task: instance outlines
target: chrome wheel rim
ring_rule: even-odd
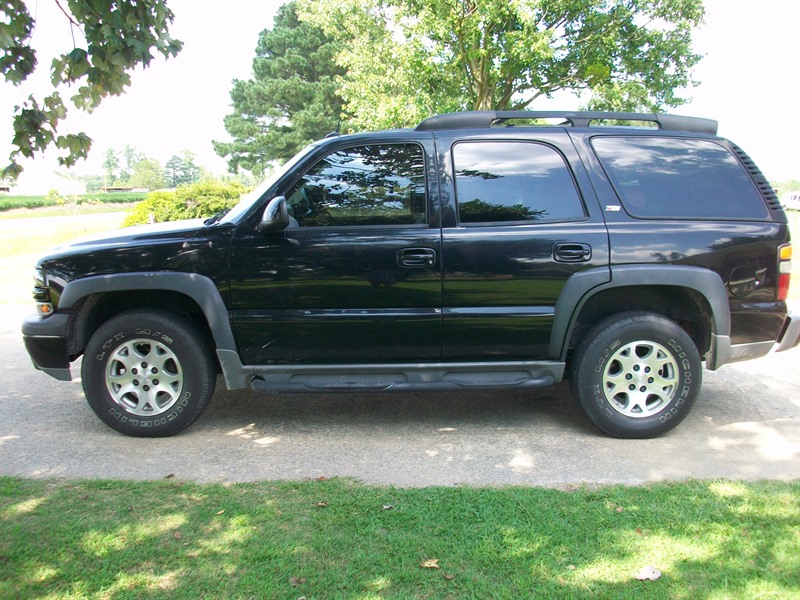
[[[168,410],[179,400],[183,388],[184,378],[183,370],[177,356],[167,346],[150,339],[135,339],[126,342],[115,349],[108,362],[106,370],[106,386],[113,400],[128,413],[140,416],[156,416]]]
[[[672,354],[663,346],[651,341],[635,341],[623,346],[612,354],[603,372],[603,387],[606,399],[614,410],[628,417],[637,418],[649,417],[660,412],[673,400],[678,384],[678,364]]]

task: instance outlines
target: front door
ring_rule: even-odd
[[[276,194],[286,196],[290,214],[290,226],[282,232],[263,234],[251,226],[238,229],[231,246],[231,302],[237,342],[244,364],[303,363],[369,363],[440,359],[441,351],[441,236],[426,184],[426,157],[433,154],[420,143],[389,142],[381,144],[332,146],[297,178]]]

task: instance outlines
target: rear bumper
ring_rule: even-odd
[[[800,315],[790,312],[785,319],[776,341],[765,341],[742,344],[732,344],[729,336],[722,336],[712,335],[712,350],[706,358],[707,369],[714,370],[725,364],[754,359],[767,355],[771,351],[781,352],[796,347],[800,344]]]
[[[59,380],[66,381],[71,381],[70,363],[67,348],[67,333],[69,321],[68,315],[57,313],[45,319],[37,315],[32,315],[23,321],[22,326],[23,340],[27,351],[34,365],[38,369]]]
[[[775,351],[784,351],[796,347],[800,344],[800,315],[794,313],[790,311],[785,320],[784,325],[779,336],[775,347]]]

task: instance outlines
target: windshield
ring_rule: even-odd
[[[224,217],[218,221],[222,223],[235,222],[253,206],[269,188],[273,186],[279,179],[299,162],[315,148],[317,144],[312,143],[299,152],[282,166],[278,168],[264,181],[253,190],[243,196],[239,203],[232,208]]]

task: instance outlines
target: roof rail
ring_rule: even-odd
[[[437,115],[424,120],[416,127],[416,131],[448,130],[470,128],[486,128],[503,124],[515,119],[565,119],[562,125],[576,127],[589,127],[591,121],[600,120],[641,121],[656,123],[661,130],[712,134],[717,135],[718,124],[716,120],[667,114],[591,111],[465,111]]]

